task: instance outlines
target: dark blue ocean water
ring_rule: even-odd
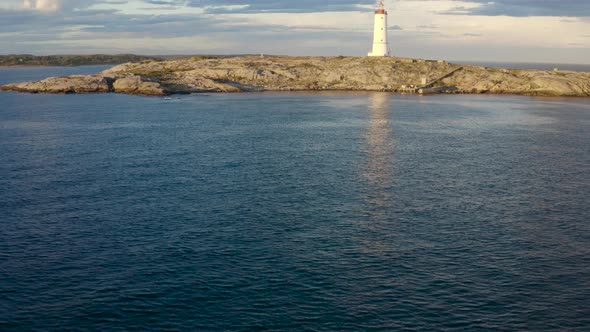
[[[392,331],[396,330],[589,331],[590,318],[590,100],[481,96],[419,96],[376,93],[288,93],[195,95],[167,99],[116,95],[33,95],[0,92],[0,330],[201,330]],[[45,69],[1,69],[0,76],[5,82],[46,75]],[[62,68],[60,73],[88,68]]]

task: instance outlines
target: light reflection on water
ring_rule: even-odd
[[[393,160],[395,145],[392,126],[390,121],[391,115],[390,105],[391,101],[390,95],[385,93],[378,93],[369,95],[368,105],[369,123],[367,130],[364,136],[365,141],[366,161],[367,163],[362,172],[363,176],[369,186],[370,190],[367,194],[367,203],[373,206],[382,208],[390,206],[392,197],[391,188],[394,174],[393,165]],[[376,209],[377,213],[374,217],[378,219],[382,218],[384,213],[383,209]]]
[[[395,176],[394,169],[395,139],[391,121],[394,108],[391,95],[386,93],[372,93],[367,96],[366,110],[368,117],[364,132],[362,135],[363,163],[358,164],[359,180],[365,184],[360,192],[362,204],[359,208],[359,213],[362,217],[355,222],[359,232],[354,234],[355,239],[360,245],[359,251],[366,255],[375,255],[382,256],[390,254],[395,250],[396,243],[391,241],[391,237],[384,234],[384,230],[395,225],[395,220],[392,219],[391,213],[395,208],[395,200],[392,188]]]

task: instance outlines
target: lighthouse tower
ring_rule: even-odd
[[[390,56],[390,53],[388,45],[387,32],[387,18],[388,14],[384,7],[383,1],[379,1],[378,7],[375,13],[374,36],[372,52],[368,52],[368,56],[379,57],[383,57]]]

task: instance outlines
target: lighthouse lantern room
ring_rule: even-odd
[[[368,52],[368,56],[379,57],[383,57],[390,56],[390,52],[388,44],[387,33],[387,18],[388,14],[384,7],[383,1],[379,1],[378,7],[375,12],[374,36],[373,41],[373,45],[372,52]]]

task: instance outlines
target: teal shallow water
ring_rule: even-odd
[[[587,99],[551,99],[481,96],[407,96],[376,93],[190,95],[170,100],[119,95],[31,95],[0,92],[0,293],[0,323],[3,330],[128,330],[132,329],[265,330],[562,330],[587,331],[590,327],[590,213],[587,208],[590,195],[590,104]],[[33,69],[19,69],[19,77],[48,76]],[[14,80],[14,75],[1,70],[3,80]]]

